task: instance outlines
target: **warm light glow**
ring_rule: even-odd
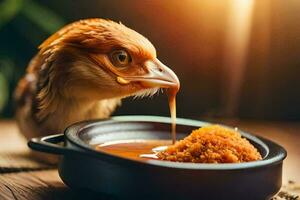
[[[245,65],[250,33],[252,17],[252,13],[254,2],[253,0],[231,0],[229,8],[229,12],[228,23],[226,28],[225,49],[225,62],[224,66],[225,68],[224,72],[226,73],[225,83],[226,87],[224,96],[225,112],[230,115],[234,115],[236,111],[240,96]]]

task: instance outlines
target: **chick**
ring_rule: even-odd
[[[39,47],[39,51],[29,64],[26,74],[19,82],[15,92],[17,122],[20,129],[27,139],[40,136],[63,132],[66,127],[73,123],[84,120],[108,118],[121,102],[122,98],[135,95],[145,96],[154,94],[160,88],[179,88],[179,80],[173,71],[160,62],[157,58],[154,46],[142,35],[120,23],[102,19],[87,19],[75,22],[64,27],[44,41]]]

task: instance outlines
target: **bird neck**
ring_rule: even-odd
[[[36,91],[35,98],[33,105],[34,116],[39,125],[44,127],[45,130],[62,131],[68,126],[76,122],[98,118],[105,118],[109,117],[116,107],[121,102],[120,98],[107,99],[106,97],[96,97],[88,94],[84,91],[72,93],[72,87],[67,86],[68,80],[72,79],[69,75],[69,69],[70,63],[64,63],[70,59],[66,54],[60,53],[58,59],[56,54],[44,55],[39,55],[34,63],[38,71],[38,79],[36,83]],[[76,62],[71,64],[76,66]]]
[[[37,117],[45,128],[54,132],[61,132],[68,126],[74,123],[85,120],[97,119],[101,119],[109,117],[118,105],[120,104],[121,100],[119,99],[109,99],[97,100],[75,99],[66,99],[59,97],[55,98],[57,99],[52,99],[52,102],[48,104],[48,106],[42,109],[41,108],[37,114]]]

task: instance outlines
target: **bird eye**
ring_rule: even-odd
[[[111,56],[112,62],[115,66],[119,67],[123,67],[127,65],[131,62],[131,58],[129,54],[124,50],[116,50],[118,51],[114,51]]]

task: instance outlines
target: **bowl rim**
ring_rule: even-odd
[[[158,116],[140,115],[124,115],[122,116],[116,116],[103,120],[96,120],[82,121],[71,125],[65,130],[64,134],[68,141],[69,141],[77,147],[85,152],[87,152],[94,157],[101,159],[108,159],[116,162],[118,158],[122,163],[125,161],[129,164],[136,164],[149,165],[159,167],[182,169],[191,170],[233,170],[255,168],[267,166],[276,164],[282,162],[286,158],[287,154],[286,150],[281,146],[275,143],[268,139],[245,132],[240,129],[239,128],[239,132],[244,136],[254,141],[260,145],[267,150],[267,155],[264,157],[269,157],[269,147],[270,145],[276,149],[277,149],[277,152],[272,152],[274,155],[269,158],[257,161],[246,162],[240,163],[220,163],[216,164],[210,163],[192,163],[176,162],[156,160],[151,160],[143,161],[135,160],[119,156],[97,151],[89,145],[82,141],[79,137],[79,133],[86,129],[96,125],[114,122],[145,122],[164,123],[171,124],[171,118],[169,117]],[[208,122],[190,119],[182,118],[176,118],[176,124],[181,125],[200,127],[209,125],[214,124]],[[234,128],[232,127],[221,124],[220,125],[230,128]]]

